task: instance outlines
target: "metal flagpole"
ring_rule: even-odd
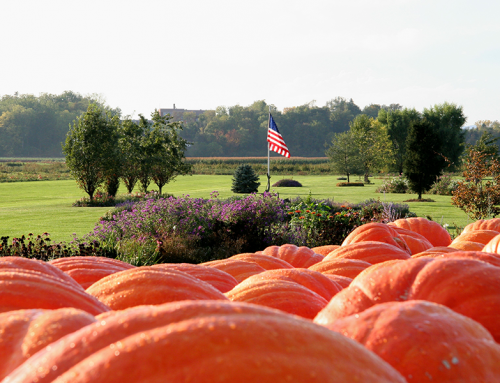
[[[270,148],[270,144],[268,141],[268,153],[267,180],[267,185],[266,192],[269,192],[270,188]],[[268,128],[268,136],[269,134],[269,129],[270,121],[271,113],[270,115],[271,107],[269,104],[269,109]],[[266,140],[267,142],[267,139]]]

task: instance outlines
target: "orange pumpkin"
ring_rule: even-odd
[[[374,306],[360,313],[339,319],[332,323],[327,327],[363,344],[366,348],[374,352],[397,370],[410,382],[496,382],[500,376],[500,345],[496,343],[489,332],[480,324],[441,305],[424,301],[417,300],[402,302],[389,302]]]
[[[283,260],[289,263],[294,267],[299,268],[307,268],[312,265],[319,262],[324,258],[322,255],[314,253],[310,248],[303,246],[298,247],[292,244],[286,244],[281,246],[270,246],[262,251],[263,254],[272,256]]]
[[[326,261],[322,261],[308,268],[310,270],[316,271],[326,275],[328,274],[332,274],[350,278],[354,278],[360,273],[364,270],[372,265],[369,263],[361,260],[353,259],[338,259],[334,258]]]
[[[494,266],[482,261],[469,259],[453,258],[454,253],[450,253],[448,258],[434,258],[423,257],[402,261],[396,261],[375,265],[365,271],[352,281],[349,287],[336,294],[326,307],[314,318],[317,323],[327,325],[339,318],[359,313],[376,304],[393,301],[418,300],[425,300],[442,304],[459,313],[475,320],[487,328],[496,340],[500,340],[500,322],[497,318],[497,314],[500,310],[500,267]]]
[[[482,251],[485,252],[489,253],[500,254],[500,234],[491,239],[483,248]]]
[[[433,247],[433,245],[423,236],[418,233],[405,229],[394,226],[395,229],[408,246],[412,254],[416,254],[420,252],[424,251]]]
[[[136,266],[134,266],[122,261],[105,257],[83,256],[77,256],[73,257],[59,258],[48,262],[61,270],[72,278],[85,289],[86,289],[102,278],[113,273],[133,268]]]
[[[407,218],[399,219],[393,222],[388,223],[389,226],[394,226],[413,231],[423,236],[428,239],[430,243],[434,246],[447,246],[451,243],[451,239],[450,235],[441,225],[436,222],[420,217],[413,217]]]
[[[199,265],[215,268],[223,271],[233,276],[239,283],[251,276],[265,271],[265,269],[257,264],[257,263],[234,259],[227,259],[223,260],[218,260],[206,262]]]
[[[492,218],[494,219],[489,219],[485,220],[481,219],[469,224],[463,229],[462,234],[465,233],[476,230],[492,230],[500,232],[500,218]]]
[[[25,362],[8,377],[11,382],[30,382],[47,383],[52,381],[79,383],[83,382],[104,383],[170,382],[244,382],[251,383],[320,382],[355,382],[404,383],[405,379],[386,362],[353,340],[304,319],[262,307],[233,302],[213,301],[185,301],[155,306],[143,306],[117,312],[96,323],[64,337]]]
[[[352,281],[354,279],[343,276],[334,274],[322,273],[323,275],[331,280],[341,286],[342,289],[348,287]]]
[[[232,290],[226,293],[227,298],[234,302],[242,302],[254,304],[276,309],[308,319],[313,319],[321,309],[325,307],[328,301],[311,290],[298,283],[286,280],[272,279],[255,279],[255,277],[251,277],[241,283]]]
[[[297,283],[321,296],[328,301],[344,287],[326,277],[322,273],[302,268],[294,268],[292,269],[281,269],[269,270],[257,275],[248,278],[245,282],[251,283],[258,280],[283,280]]]
[[[351,232],[343,241],[342,246],[345,246],[353,243],[369,241],[383,242],[402,249],[409,254],[411,254],[409,249],[404,240],[400,236],[394,228],[385,224],[376,222],[372,222],[358,227]]]
[[[446,246],[436,246],[419,253],[415,254],[412,255],[412,258],[415,258],[430,255],[428,256],[432,256],[435,254],[441,254],[455,252],[460,250],[456,249]]]
[[[114,310],[120,310],[140,305],[155,305],[164,303],[189,299],[194,300],[208,300],[227,299],[222,293],[211,285],[186,273],[172,269],[163,269],[144,266],[115,273],[103,278],[88,288],[87,293],[95,297]]]
[[[224,293],[230,290],[236,286],[238,282],[233,276],[221,270],[211,267],[186,263],[174,264],[170,263],[168,264],[157,264],[150,267],[154,268],[173,269],[186,273],[211,285],[221,292]]]
[[[40,350],[62,337],[96,321],[93,316],[84,311],[71,308],[64,308],[55,310],[48,310],[36,309],[11,311],[0,314],[0,379],[2,379],[26,360]]]
[[[241,254],[234,255],[227,259],[232,259],[241,260],[258,264],[260,266],[266,270],[279,269],[290,269],[294,267],[287,262],[281,259],[271,256],[263,254],[251,253],[243,253]]]
[[[427,255],[428,257],[435,258],[464,258],[477,260],[485,262],[490,264],[494,266],[500,267],[500,256],[496,254],[489,253],[477,251],[456,251],[451,253],[431,254]]]
[[[311,248],[311,250],[318,254],[325,256],[327,255],[334,250],[340,247],[340,245],[323,245],[325,246],[320,246]]]
[[[324,262],[335,259],[352,259],[361,260],[373,264],[395,259],[409,259],[410,255],[399,247],[394,246],[383,242],[371,241],[365,241],[361,242],[357,242],[342,246],[334,250],[325,257],[322,262]]]
[[[474,231],[469,231],[458,236],[453,240],[450,246],[453,246],[455,243],[465,241],[480,243],[485,245],[492,239],[496,236],[500,234],[498,231],[490,230],[472,230]]]
[[[36,271],[61,280],[68,283],[74,287],[82,289],[80,285],[72,278],[62,271],[56,267],[49,263],[34,259],[30,259],[22,257],[12,256],[7,256],[5,257],[0,257],[0,269],[14,269],[32,271]]]
[[[482,251],[485,245],[481,243],[477,242],[467,241],[460,241],[450,244],[449,247],[451,248],[462,251]]]

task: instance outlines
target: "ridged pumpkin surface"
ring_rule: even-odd
[[[311,250],[318,254],[325,256],[326,256],[331,252],[336,249],[340,247],[340,245],[323,245],[325,246],[320,246],[311,248]]]
[[[373,264],[384,262],[388,260],[399,259],[404,260],[410,258],[410,255],[399,247],[394,246],[383,242],[371,241],[365,241],[361,242],[358,242],[339,247],[327,255],[322,262],[325,262],[334,259],[350,259],[361,260]]]
[[[31,356],[48,345],[64,336],[97,321],[93,316],[84,311],[71,308],[64,308],[55,310],[44,310],[40,309],[22,310],[11,311],[0,314],[0,380],[2,379]]]
[[[496,254],[489,253],[477,251],[455,251],[455,252],[436,254],[430,254],[426,256],[433,258],[462,258],[476,260],[485,262],[490,264],[494,266],[500,267],[500,256]]]
[[[321,273],[303,268],[295,268],[291,269],[281,269],[269,270],[257,275],[251,277],[244,281],[246,283],[252,283],[258,280],[283,280],[297,283],[311,290],[324,298],[328,301],[341,290],[343,287],[337,283],[331,280]]]
[[[392,261],[387,267],[382,264],[374,265],[372,270],[367,270],[354,279],[350,286],[335,295],[326,307],[318,315],[314,320],[318,323],[326,325],[340,318],[359,313],[376,304],[393,301],[420,300],[425,300],[445,305],[459,313],[475,320],[487,328],[496,340],[500,341],[500,322],[497,317],[500,310],[500,268],[478,260],[452,258],[452,252],[449,258],[430,258],[424,257],[412,259],[405,261]]]
[[[87,293],[92,295],[107,305],[113,310],[121,310],[140,305],[153,305],[182,300],[208,300],[227,299],[222,293],[211,285],[186,273],[172,269],[163,269],[144,266],[120,272],[105,277],[87,289]]]
[[[225,294],[232,302],[242,302],[255,304],[283,311],[287,313],[297,315],[309,319],[313,319],[321,309],[325,307],[328,301],[311,290],[298,283],[290,281],[276,279],[252,280],[249,278],[241,283],[232,290]]]
[[[58,268],[49,263],[38,260],[21,257],[13,256],[7,256],[5,257],[0,257],[0,269],[15,269],[33,271],[39,272],[62,280],[67,283],[75,287],[80,288],[79,284],[72,278]]]
[[[463,229],[462,234],[468,232],[475,230],[492,230],[500,232],[500,218],[494,218],[492,219],[485,220],[481,219],[469,224]]]
[[[309,270],[317,271],[323,274],[333,274],[350,278],[354,278],[360,273],[364,270],[372,265],[369,263],[361,260],[353,259],[340,259],[334,258],[332,259],[320,262],[310,267],[309,266]]]
[[[294,267],[287,262],[281,259],[271,256],[263,254],[251,253],[241,253],[243,254],[238,254],[230,257],[229,259],[241,260],[258,264],[260,266],[266,270],[279,269],[290,269]]]
[[[485,245],[492,239],[496,236],[500,234],[498,231],[490,230],[475,230],[463,233],[456,237],[452,242],[450,246],[458,242],[467,241],[480,243]]]
[[[491,239],[483,248],[482,251],[485,252],[489,253],[500,254],[500,234]]]
[[[389,226],[396,226],[405,229],[413,231],[423,236],[428,239],[430,243],[434,246],[447,246],[452,242],[450,235],[441,225],[436,222],[420,217],[413,217],[409,218],[399,219],[393,222],[388,223]]]
[[[48,262],[61,270],[72,278],[85,289],[102,278],[113,273],[133,268],[136,266],[117,260],[103,257],[85,256],[77,256],[75,257],[71,257],[59,258]]]
[[[375,222],[362,225],[353,230],[343,241],[342,246],[345,246],[353,243],[371,241],[387,243],[393,246],[398,247],[410,254],[410,251],[407,245],[394,228],[386,224]]]
[[[233,276],[239,283],[243,281],[247,278],[253,275],[258,274],[265,271],[265,269],[257,264],[256,263],[233,259],[227,259],[223,260],[218,260],[207,262],[199,264],[203,266],[212,267],[221,270]]]
[[[413,254],[411,258],[415,258],[424,256],[428,255],[432,256],[434,254],[441,254],[455,252],[460,250],[456,249],[446,246],[437,246],[426,250],[417,254]]]
[[[490,333],[478,323],[442,305],[424,301],[409,301],[405,302],[392,302],[376,305],[360,313],[339,319],[327,327],[359,342],[390,364],[410,382],[493,382],[500,381],[500,345],[496,343]]]
[[[450,244],[449,247],[462,251],[482,251],[485,245],[481,243],[477,242],[467,241],[461,241]]]
[[[173,269],[184,272],[192,276],[210,284],[218,290],[223,293],[227,292],[236,286],[238,282],[233,276],[221,270],[211,267],[186,263],[174,264],[170,263],[168,264],[158,264],[151,266],[154,268],[158,268]]]
[[[424,251],[433,247],[433,246],[425,237],[418,233],[406,229],[400,228],[396,226],[393,226],[394,228],[405,242],[410,250],[411,254],[415,254]]]
[[[322,255],[314,253],[309,247],[303,246],[298,247],[292,244],[286,244],[281,246],[270,246],[262,251],[263,254],[272,256],[283,260],[287,262],[296,268],[307,268],[319,262],[324,258]]]
[[[107,311],[109,311],[109,307],[99,301],[94,297],[86,293],[75,281],[73,285],[61,279],[41,272],[17,269],[0,269],[0,312],[5,312],[13,310],[30,309],[56,309],[70,307],[80,309],[94,315]]]
[[[354,279],[334,274],[322,273],[325,276],[342,287],[342,289],[348,287],[352,281]]]
[[[202,383],[223,382],[272,383],[297,382],[345,383],[350,382],[405,383],[404,378],[383,360],[357,343],[337,333],[303,319],[254,305],[209,301],[186,301],[156,306],[143,306],[119,312],[63,338],[27,361],[14,372],[5,383],[38,381],[38,383],[57,382],[79,383],[198,382]]]

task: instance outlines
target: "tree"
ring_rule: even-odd
[[[152,151],[149,153],[151,168],[152,179],[159,188],[159,193],[161,196],[163,186],[173,180],[176,176],[188,174],[193,166],[185,162],[185,152],[189,143],[179,136],[179,131],[183,129],[181,123],[171,121],[172,117],[168,116],[160,116],[159,112],[155,111],[152,115],[153,124],[149,137]]]
[[[433,129],[437,134],[439,139],[442,144],[441,153],[449,162],[451,169],[455,169],[459,164],[459,159],[464,150],[465,133],[462,127],[466,121],[466,117],[464,116],[462,107],[446,102],[442,104],[437,104],[428,109],[424,109],[422,116],[430,123]]]
[[[250,193],[257,192],[260,185],[259,178],[251,166],[247,164],[241,164],[236,170],[233,176],[233,181],[231,190],[235,193]]]
[[[494,217],[500,213],[500,181],[500,162],[496,156],[491,154],[486,150],[481,151],[473,147],[469,147],[466,159],[466,168],[463,172],[464,180],[458,182],[457,188],[452,193],[452,204],[460,208],[472,219],[476,220]]]
[[[441,142],[439,136],[433,129],[433,124],[425,120],[415,121],[411,124],[406,143],[406,157],[404,163],[404,174],[408,180],[410,188],[418,193],[418,199],[422,200],[422,193],[429,189],[439,176],[446,165],[446,162],[441,153]]]
[[[144,153],[141,149],[141,141],[144,134],[143,126],[128,118],[123,121],[121,125],[119,142],[119,146],[121,157],[121,176],[129,194],[132,192],[139,179],[140,173],[140,161],[141,157]]]
[[[404,161],[406,154],[406,141],[409,129],[412,123],[419,120],[421,118],[420,113],[413,109],[396,110],[388,111],[381,109],[379,113],[378,121],[387,127],[387,132],[393,148],[394,160],[393,166],[398,173],[402,174],[404,169],[403,168]]]
[[[357,147],[355,145],[354,139],[351,131],[344,132],[335,134],[330,147],[327,149],[326,154],[329,158],[334,171],[347,176],[347,181],[350,182],[350,175],[358,173],[360,168],[360,165]]]
[[[367,115],[361,114],[356,117],[350,124],[350,130],[357,153],[358,160],[361,165],[361,168],[364,175],[364,182],[368,184],[370,172],[383,168],[388,162],[391,156],[391,145],[386,132],[382,125],[375,120],[368,117]]]
[[[88,107],[87,111],[77,118],[74,122],[67,135],[65,143],[63,146],[63,152],[66,157],[66,163],[72,175],[83,190],[88,194],[91,201],[97,188],[103,183],[110,171],[115,165],[115,161],[118,156],[118,128],[120,123],[118,115],[112,115],[110,111],[105,111],[97,105],[92,103]]]

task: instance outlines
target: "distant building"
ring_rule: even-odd
[[[197,115],[195,116],[198,117],[205,112],[207,111],[205,110],[194,110],[182,109],[176,108],[174,104],[172,109],[162,108],[159,109],[159,112],[160,116],[164,116],[168,114],[172,116],[174,121],[179,121],[183,119],[183,117],[184,113],[189,112],[193,112]]]

